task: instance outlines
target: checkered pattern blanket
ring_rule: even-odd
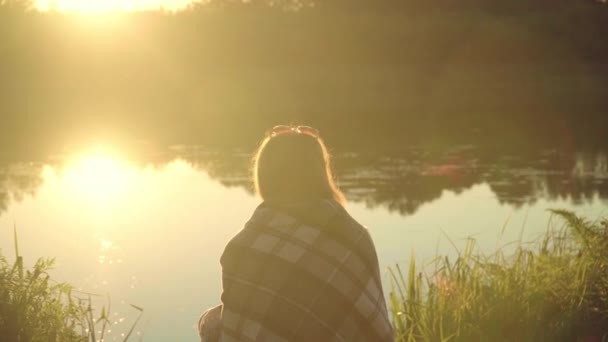
[[[229,242],[221,258],[223,281],[221,329],[221,341],[394,341],[382,288],[376,252],[368,231],[349,216],[339,204],[331,199],[313,203],[285,206],[270,205],[265,203],[258,207],[244,229]]]

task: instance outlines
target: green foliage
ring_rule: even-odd
[[[73,294],[73,287],[67,284],[54,282],[47,273],[54,263],[54,259],[39,259],[31,269],[25,269],[23,261],[23,257],[19,255],[16,234],[15,230],[15,239],[16,261],[11,265],[4,256],[0,254],[0,341],[7,342],[19,341],[44,342],[61,341],[59,342],[92,341],[103,340],[106,326],[109,322],[110,305],[101,308],[101,313],[94,309],[90,294],[83,298]],[[140,314],[123,341],[127,341],[141,317],[143,309],[133,306]],[[101,331],[101,336],[96,336],[95,330]]]
[[[433,272],[418,270],[413,256],[409,269],[407,280],[398,266],[391,273],[393,290],[390,296],[395,333],[398,341],[605,341],[608,337],[608,221],[597,223],[589,222],[565,210],[551,211],[565,222],[565,227],[559,230],[549,230],[538,244],[536,252],[519,245],[512,256],[508,257],[503,249],[487,257],[478,251],[474,240],[469,240],[464,249],[455,260],[439,257],[432,261]]]
[[[39,259],[30,271],[23,268],[23,258],[19,256],[14,264],[10,265],[4,257],[0,256],[0,340],[5,341],[86,341],[86,336],[78,335],[77,328],[86,329],[86,306],[73,301],[71,295],[72,288],[65,284],[53,284],[47,272],[53,263],[53,259]]]

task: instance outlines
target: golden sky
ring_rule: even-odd
[[[194,2],[198,2],[198,0],[36,0],[36,8],[43,11],[54,10],[65,12],[96,13],[104,13],[118,11],[156,10],[161,9],[171,11],[175,11],[184,9]]]

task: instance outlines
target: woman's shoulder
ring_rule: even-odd
[[[245,224],[244,229],[237,235],[248,235],[250,231],[269,230],[267,229],[285,231],[298,226],[304,226],[321,231],[341,239],[358,239],[362,237],[369,238],[369,233],[366,227],[353,218],[345,208],[339,203],[332,199],[326,199],[312,202],[280,203],[264,202],[258,206],[251,217]]]
[[[252,215],[241,230],[230,240],[228,247],[232,245],[245,245],[250,244],[261,234],[271,234],[277,236],[285,236],[302,233],[305,231],[310,233],[315,232],[314,236],[322,234],[351,247],[359,245],[369,244],[371,240],[368,230],[348,213],[342,205],[333,200],[323,200],[314,202],[286,203],[276,203],[264,202],[257,207]]]

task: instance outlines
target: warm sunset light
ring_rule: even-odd
[[[158,10],[171,11],[177,11],[185,9],[193,3],[199,0],[37,0],[35,6],[39,11],[49,11],[72,12],[90,14],[106,13],[113,12],[148,11]]]
[[[76,158],[72,163],[67,166],[65,173],[65,179],[71,186],[72,190],[83,196],[83,199],[99,201],[106,201],[122,193],[128,188],[133,172],[125,163],[118,159],[99,151]]]
[[[0,341],[205,341],[356,341],[373,342],[438,341],[608,341],[608,43],[608,0],[0,0]]]

